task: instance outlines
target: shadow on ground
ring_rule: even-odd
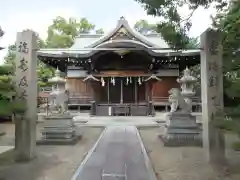
[[[71,145],[65,146],[37,146],[37,157],[30,162],[26,163],[15,163],[13,158],[14,156],[14,151],[10,151],[1,155],[0,158],[0,180],[66,180],[71,179],[72,176],[87,152],[93,145],[96,141],[103,129],[104,128],[98,127],[93,128],[89,127],[82,128],[83,133],[83,137],[76,145],[70,146]],[[9,126],[7,139],[8,143],[14,142],[13,135],[9,134],[11,132],[15,132]],[[10,135],[12,138],[11,140]]]
[[[148,154],[159,180],[240,180],[240,152],[235,152],[230,148],[230,144],[229,139],[233,140],[233,137],[227,137],[227,146],[226,153],[229,164],[228,168],[225,167],[220,171],[208,164],[204,159],[204,152],[202,148],[198,147],[165,147],[160,139],[157,135],[160,133],[160,128],[138,128]]]

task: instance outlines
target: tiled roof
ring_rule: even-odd
[[[130,47],[135,48],[139,47],[144,49],[154,56],[170,56],[175,54],[179,56],[196,55],[201,54],[199,49],[194,50],[178,51],[172,50],[167,43],[160,34],[156,33],[146,34],[142,34],[138,32],[133,28],[131,28],[126,20],[122,16],[118,21],[117,26],[110,32],[103,35],[101,34],[81,34],[76,38],[74,43],[72,47],[67,49],[42,49],[38,51],[38,55],[44,57],[50,57],[57,58],[61,57],[65,58],[72,57],[87,58],[102,50],[100,48],[113,48],[124,47],[128,48]],[[115,35],[123,29],[132,37],[129,39],[114,39]]]
[[[87,47],[95,47],[102,43],[106,41],[114,35],[120,28],[124,28],[134,37],[147,45],[151,47],[168,48],[169,48],[168,44],[165,41],[160,34],[156,33],[146,34],[142,34],[135,30],[134,28],[130,27],[127,21],[127,20],[122,17],[118,20],[118,22],[115,28],[111,31],[102,35],[100,34],[80,34],[75,40],[75,42],[71,48],[76,49]]]

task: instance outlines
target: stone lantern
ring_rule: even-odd
[[[192,110],[192,103],[191,99],[195,94],[194,90],[194,85],[197,79],[191,75],[190,69],[186,68],[183,75],[180,79],[177,79],[177,82],[181,84],[181,90],[177,88],[174,88],[169,91],[170,97],[169,95],[169,100],[171,104],[171,111],[165,114],[166,122],[165,126],[160,128],[164,128],[163,132],[160,136],[163,141],[165,146],[184,146],[193,145],[202,146],[202,135],[201,130],[196,122],[196,117],[191,114]]]
[[[76,144],[76,143],[79,138],[80,134],[78,136],[76,133],[76,128],[73,120],[73,116],[68,112],[67,103],[69,98],[68,93],[68,92],[65,88],[66,80],[60,76],[60,72],[58,68],[55,72],[55,76],[53,78],[49,79],[49,81],[53,86],[52,92],[49,94],[49,98],[50,104],[49,103],[50,111],[50,115],[45,116],[44,119],[44,123],[42,131],[42,139],[38,141],[38,144],[53,144],[51,145],[60,144]]]
[[[66,80],[60,76],[61,73],[59,69],[57,68],[55,72],[55,76],[47,81],[52,84],[53,91],[54,90],[65,90],[65,88]]]
[[[58,113],[62,114],[66,112],[67,110],[66,104],[68,100],[68,94],[65,88],[66,80],[60,76],[60,72],[61,73],[57,67],[57,70],[55,72],[55,76],[47,81],[52,84],[52,90],[50,94],[49,95],[49,99],[50,105],[49,103],[50,111],[53,113]]]
[[[195,95],[194,88],[195,83],[197,82],[197,78],[196,78],[192,76],[191,77],[191,72],[187,67],[184,71],[183,76],[179,79],[177,79],[177,82],[181,84],[181,91],[182,89],[181,94],[185,97],[191,97]]]
[[[191,77],[191,73],[190,69],[186,68],[183,73],[183,76],[179,79],[177,79],[177,81],[180,85],[181,83],[181,94],[185,101],[188,105],[191,110],[192,108],[192,97],[195,96],[194,86],[197,81],[197,78],[196,78],[192,76]]]

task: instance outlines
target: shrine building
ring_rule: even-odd
[[[65,75],[66,81],[66,87],[70,92],[69,108],[76,106],[81,108],[88,107],[93,115],[130,115],[134,116],[141,115],[152,115],[155,109],[161,107],[165,107],[168,100],[168,91],[172,88],[179,88],[177,81],[182,71],[187,67],[193,66],[200,63],[200,49],[186,50],[172,50],[159,33],[142,34],[130,27],[126,19],[121,16],[116,26],[111,32],[104,34],[82,34],[76,38],[74,43],[70,49],[43,49],[38,52],[38,58],[43,62],[60,70]]]

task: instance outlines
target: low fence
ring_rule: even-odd
[[[68,103],[68,107],[77,106],[77,107],[84,106],[82,107],[87,106],[91,107],[92,106],[93,98],[89,96],[73,96],[75,97],[70,97]],[[170,102],[168,101],[168,97],[152,97],[152,105],[156,107],[164,107],[166,112],[170,110]],[[47,111],[49,111],[49,102],[48,97],[38,97],[38,107],[40,111],[45,109],[45,113]],[[198,97],[193,97],[192,99],[193,111],[197,112],[201,112],[201,99]]]
[[[170,108],[171,103],[169,101],[169,97],[158,97],[154,96],[156,97],[152,97],[152,101],[154,106],[157,107],[164,107],[166,112],[167,112],[171,109]],[[202,107],[201,102],[201,98],[197,97],[193,97],[191,98],[192,100],[192,104],[194,113],[195,112],[201,112],[202,108],[200,107]]]
[[[91,104],[93,100],[93,98],[89,96],[82,96],[80,97],[70,97],[68,103],[71,107],[72,106],[77,105],[75,106],[80,105],[91,105]]]

